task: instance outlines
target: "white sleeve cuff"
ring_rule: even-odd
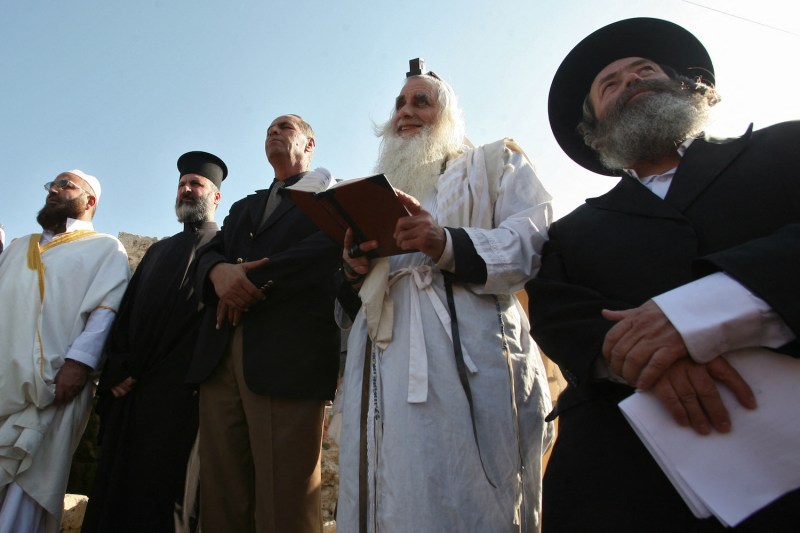
[[[653,301],[658,305],[681,335],[693,360],[705,363],[726,352],[740,348],[761,346],[773,348],[779,347],[794,339],[795,335],[766,302],[754,295],[742,285],[724,273],[718,272],[654,297]]]
[[[116,313],[110,309],[104,308],[97,308],[90,314],[83,332],[74,340],[65,357],[87,365],[93,369],[97,370],[102,359],[103,349],[115,317]]]
[[[444,250],[441,256],[435,266],[440,270],[444,270],[450,272],[455,272],[455,260],[452,239],[448,229],[444,227],[446,241]]]

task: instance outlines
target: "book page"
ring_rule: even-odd
[[[328,170],[322,167],[316,169],[305,174],[298,182],[293,185],[285,187],[288,190],[294,190],[313,193],[319,193],[331,187],[335,182]]]

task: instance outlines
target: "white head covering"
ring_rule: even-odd
[[[99,180],[95,177],[91,175],[87,174],[80,170],[74,169],[75,170],[66,171],[66,173],[72,174],[79,177],[85,181],[91,188],[98,203],[101,195],[101,186]]]

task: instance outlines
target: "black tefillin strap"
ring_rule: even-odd
[[[460,337],[452,284],[452,274],[448,272],[443,272],[447,301],[451,317],[451,325],[452,339],[454,347],[455,360],[459,376],[469,407],[473,433],[481,465],[488,483],[494,488],[497,488],[490,478],[483,460],[480,447],[476,425],[473,402],[467,369],[464,359]]]

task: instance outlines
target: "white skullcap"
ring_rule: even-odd
[[[80,170],[76,169],[65,172],[79,177],[85,181],[89,185],[93,191],[97,202],[99,201],[101,194],[101,186],[99,180],[95,177],[91,175],[87,174]]]

